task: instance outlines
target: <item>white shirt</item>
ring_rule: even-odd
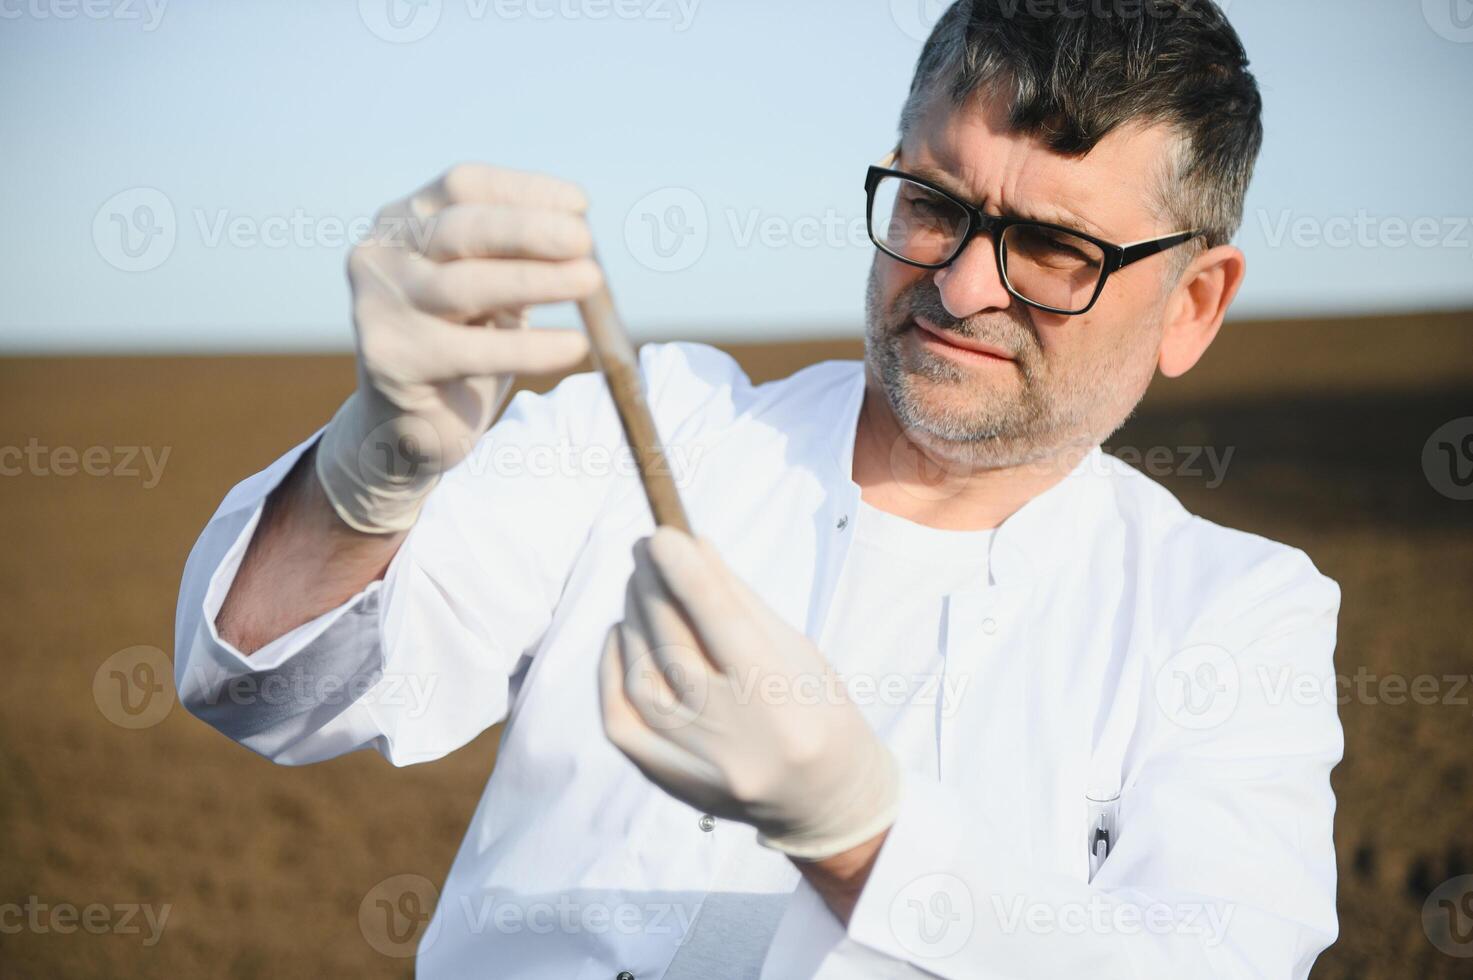
[[[762,977],[1301,977],[1337,933],[1330,772],[1342,753],[1341,731],[1331,692],[1338,589],[1298,550],[1193,517],[1164,489],[1096,448],[1073,472],[1004,521],[989,540],[987,578],[950,583],[937,628],[943,678],[962,694],[925,739],[898,738],[903,803],[846,929],[796,877],[764,963]],[[723,874],[751,848],[751,828],[720,821],[706,831],[697,811],[654,788],[602,735],[594,668],[606,629],[621,616],[633,542],[653,527],[601,377],[577,374],[546,395],[519,394],[473,455],[442,480],[380,583],[246,658],[221,640],[212,625],[268,495],[307,444],[233,489],[200,537],[184,573],[177,624],[176,685],[188,710],[271,760],[300,765],[371,745],[398,766],[438,758],[505,720],[496,766],[447,880],[417,963],[423,977],[663,978],[704,901],[722,901]],[[862,508],[850,465],[865,376],[859,362],[823,362],[780,381],[753,387],[730,356],[699,344],[644,347],[640,367],[693,524],[780,616],[809,636],[842,671],[859,644],[845,645],[839,596]],[[1099,826],[1109,831],[1108,857],[1090,860]],[[929,644],[893,651],[898,663],[929,654]]]
[[[914,767],[936,777],[941,714],[955,710],[964,691],[950,690],[945,673],[947,596],[987,581],[987,557],[993,531],[946,531],[924,526],[880,510],[861,500],[853,524],[854,539],[836,591],[825,648],[845,682],[848,694],[890,749]],[[718,885],[704,903],[666,975],[666,980],[758,980],[769,945],[800,876],[789,860],[755,843],[755,833],[749,846],[718,879]]]

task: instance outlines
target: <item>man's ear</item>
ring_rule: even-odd
[[[1246,272],[1246,258],[1242,251],[1230,245],[1222,245],[1208,250],[1195,258],[1184,271],[1167,302],[1163,322],[1163,331],[1158,362],[1161,373],[1168,377],[1180,376],[1194,366],[1216,336],[1226,312],[1242,283]]]

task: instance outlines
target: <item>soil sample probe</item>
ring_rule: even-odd
[[[638,469],[656,524],[674,527],[689,534],[691,529],[646,400],[634,347],[615,309],[606,280],[604,285],[578,305],[596,364],[605,377]]]

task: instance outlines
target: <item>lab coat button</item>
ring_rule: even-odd
[[[616,980],[635,980],[634,975],[627,971],[622,971],[617,974]]]
[[[982,624],[982,628],[984,632],[990,635],[995,633],[997,629],[997,623],[993,618],[989,617],[983,620]]]
[[[700,817],[698,824],[702,832],[713,832],[716,822],[715,818],[709,814],[705,814]]]
[[[836,524],[837,529],[841,531],[847,527],[848,521],[849,519],[847,515],[843,515],[838,520]]]

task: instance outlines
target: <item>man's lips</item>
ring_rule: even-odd
[[[914,317],[911,321],[920,332],[926,336],[922,340],[929,339],[944,346],[960,351],[969,356],[991,360],[1014,361],[1013,356],[1002,348],[945,331],[921,317]]]

